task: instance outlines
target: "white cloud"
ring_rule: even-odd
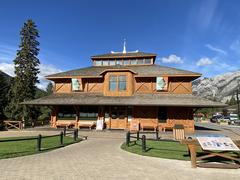
[[[216,52],[219,53],[226,55],[227,55],[227,52],[219,48],[215,47],[210,44],[207,44],[204,46],[211,50]]]
[[[40,81],[41,82],[37,84],[38,88],[43,89],[45,89],[46,88],[48,83],[50,82],[44,78],[46,77],[44,76],[57,73],[61,72],[61,70],[57,68],[52,65],[44,64],[40,64],[40,75],[39,73],[38,77]],[[0,63],[0,70],[10,75],[10,76],[14,76],[15,75],[14,72],[14,64],[10,63]]]
[[[199,66],[205,66],[213,64],[213,62],[210,58],[206,57],[202,57],[204,58],[200,58],[197,62],[196,65]]]
[[[0,44],[0,62],[3,61],[1,62],[5,61],[3,62],[9,62],[13,61],[16,56],[17,51],[17,47],[7,45],[3,44]]]
[[[0,70],[7,74],[11,76],[14,76],[14,65],[9,63],[0,63]]]
[[[167,63],[182,64],[183,63],[183,59],[180,57],[173,54],[169,55],[169,57],[162,57],[161,59],[163,63]]]

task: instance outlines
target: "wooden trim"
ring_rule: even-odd
[[[133,74],[137,74],[137,73],[130,69],[107,69],[103,71],[99,74],[102,74],[106,72],[110,72],[108,71],[113,72],[124,72],[122,71],[126,72],[124,71],[129,71],[133,73]]]
[[[176,75],[170,74],[161,74],[157,75],[143,75],[145,76],[141,75],[135,75],[135,77],[156,77],[160,76],[167,77],[201,77],[202,74],[174,74]]]

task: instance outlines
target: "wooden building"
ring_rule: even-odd
[[[40,105],[46,105],[52,107],[51,123],[52,127],[65,126],[71,126],[80,128],[84,127],[93,128],[97,120],[104,120],[104,128],[109,129],[135,129],[139,127],[141,130],[148,129],[156,130],[157,129],[164,130],[168,128],[171,129],[176,124],[183,124],[187,132],[194,132],[194,127],[193,114],[198,108],[213,107],[223,107],[224,104],[203,99],[192,95],[192,81],[200,77],[199,73],[167,67],[155,64],[156,54],[140,52],[112,52],[108,54],[98,55],[91,57],[92,63],[92,67],[81,68],[47,76],[46,78],[54,82],[54,93],[49,96],[26,102],[23,104]]]

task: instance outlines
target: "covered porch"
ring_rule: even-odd
[[[194,132],[194,128],[193,113],[194,109],[190,107],[177,107],[155,106],[115,106],[103,105],[99,106],[89,105],[85,105],[83,106],[79,105],[69,106],[59,105],[53,107],[51,118],[51,126],[55,128],[59,127],[76,128],[85,128],[94,129],[96,125],[97,120],[104,120],[104,129],[121,129],[126,130],[130,129],[133,124],[137,125],[138,130],[151,130],[155,131],[160,130],[164,131],[168,129],[172,129],[175,124],[182,124],[187,132]]]
[[[199,108],[216,107],[224,107],[225,104],[204,99],[188,94],[137,94],[133,96],[113,97],[105,96],[101,94],[70,93],[69,93],[58,93],[38,99],[21,103],[27,105],[46,105],[52,107],[51,126],[55,128],[61,126],[79,128],[87,127],[87,128],[92,129],[95,127],[97,120],[104,120],[104,128],[109,129],[130,129],[132,124],[140,130],[151,129],[156,131],[157,129],[165,131],[165,130],[172,129],[175,124],[182,124],[187,132],[194,132],[194,127],[193,114],[195,110]]]

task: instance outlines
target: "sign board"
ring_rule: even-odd
[[[218,151],[240,151],[240,150],[229,137],[221,137],[207,136],[203,136],[201,137],[197,137],[198,142],[200,143],[201,147],[203,150]]]
[[[130,122],[130,131],[139,131],[139,121],[135,119],[132,119]]]
[[[164,90],[165,89],[166,83],[163,77],[157,77],[156,82],[156,90]]]
[[[103,127],[104,123],[103,119],[98,119],[96,123],[96,130],[103,130]]]
[[[81,90],[81,84],[79,80],[75,78],[72,78],[72,89],[73,91],[77,91]]]

